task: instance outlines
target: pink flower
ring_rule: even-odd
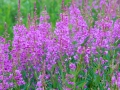
[[[118,77],[117,80],[117,85],[119,89],[120,87],[120,77]]]
[[[111,80],[113,85],[116,81],[116,77],[114,76],[112,76],[112,79]]]
[[[79,46],[77,50],[77,53],[82,54],[84,49],[83,48],[82,46]]]
[[[69,66],[71,70],[75,70],[76,69],[76,65],[73,63],[72,62]]]

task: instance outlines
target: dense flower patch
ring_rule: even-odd
[[[96,0],[92,3],[92,7],[88,8],[87,0],[85,0],[84,4],[84,8],[78,7],[73,0],[72,5],[68,8],[63,7],[64,11],[60,15],[60,20],[56,21],[56,26],[54,30],[49,22],[49,16],[46,11],[43,11],[43,15],[40,16],[39,23],[36,22],[36,14],[32,22],[30,20],[28,29],[25,25],[19,23],[15,25],[13,29],[14,31],[14,37],[11,45],[4,37],[0,37],[0,90],[12,90],[10,89],[17,90],[51,90],[55,89],[56,90],[93,90],[91,89],[100,90],[115,90],[120,89],[120,74],[119,70],[120,48],[120,19],[116,16],[119,8],[118,1],[114,0],[110,2],[103,0],[96,2]],[[95,17],[91,14],[98,14]],[[90,17],[93,17],[93,20],[90,20]]]

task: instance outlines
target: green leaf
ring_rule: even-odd
[[[87,80],[81,80],[81,81],[77,83],[78,88],[83,88],[84,86],[87,82]]]

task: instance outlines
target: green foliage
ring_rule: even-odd
[[[27,24],[27,17],[30,12],[31,17],[33,17],[34,11],[34,2],[36,2],[37,14],[38,18],[40,15],[41,11],[45,10],[44,9],[45,6],[46,8],[46,9],[50,17],[50,21],[54,29],[55,25],[55,24],[59,17],[58,17],[61,11],[61,6],[62,0],[21,0],[21,6],[20,10],[21,12],[22,21],[26,26]],[[17,22],[18,5],[18,0],[0,0],[0,36],[4,34],[2,33],[5,31],[5,27],[4,25],[6,21],[7,25],[7,28],[8,32],[10,35],[10,39],[12,39],[13,35],[13,27]],[[70,0],[65,0],[65,5],[70,5],[68,4],[72,1]]]

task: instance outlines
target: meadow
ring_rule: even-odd
[[[0,5],[0,90],[120,90],[120,0],[1,0]]]

